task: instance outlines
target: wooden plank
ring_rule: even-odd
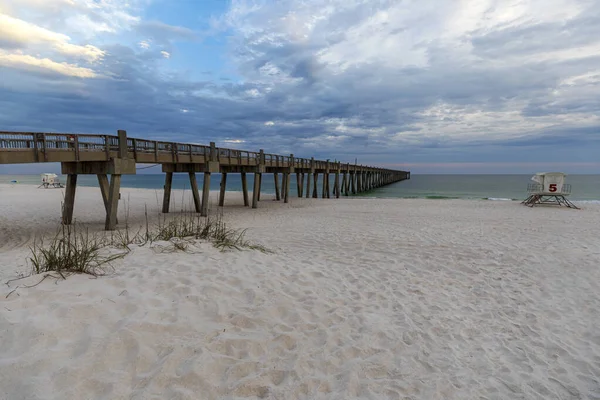
[[[77,174],[68,174],[67,177],[66,186],[66,190],[63,208],[63,224],[68,225],[72,224],[72,220],[74,208],[75,195],[77,183]]]
[[[172,182],[173,173],[171,172],[167,172],[166,174],[165,181],[163,199],[162,213],[169,213],[170,203],[171,194]]]
[[[120,195],[121,175],[115,174],[111,175],[108,200],[109,207],[106,218],[105,226],[105,230],[112,230],[116,229],[117,222],[118,204],[119,199]]]
[[[196,213],[200,213],[201,211],[201,203],[198,186],[197,182],[197,178],[195,172],[189,172],[190,186],[192,191],[195,209]]]
[[[202,199],[201,212],[201,216],[207,217],[208,215],[209,196],[210,192],[210,187],[211,173],[209,172],[204,172],[203,190]]]
[[[244,172],[241,173],[242,188],[243,194],[244,206],[249,206],[248,188],[247,181],[247,174]]]
[[[226,189],[227,173],[222,173],[221,176],[220,191],[219,202],[219,206],[222,207],[224,206],[224,202]]]

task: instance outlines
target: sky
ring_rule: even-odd
[[[530,173],[553,170],[575,173],[600,173],[600,3],[596,0],[133,0],[0,0],[0,130],[115,134],[121,128],[131,137],[207,144],[214,140],[218,146],[343,161],[409,170],[415,173]],[[37,166],[0,166],[0,173],[37,172],[49,168]]]

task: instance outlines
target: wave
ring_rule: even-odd
[[[450,196],[436,195],[427,195],[429,196],[424,196],[424,198],[429,199],[440,200],[459,199],[461,198],[459,197]]]
[[[519,199],[506,198],[502,198],[486,197],[488,198],[483,198],[483,200],[496,201],[519,201]]]

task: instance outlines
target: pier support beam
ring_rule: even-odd
[[[307,174],[306,187],[306,198],[310,198],[311,194],[311,172],[308,172]]]
[[[165,183],[164,187],[163,200],[162,213],[166,213],[165,214],[169,212],[170,205],[170,201],[172,186],[172,181],[173,173],[171,172],[167,172],[165,176]],[[107,207],[107,211],[108,213],[108,209]]]
[[[302,187],[300,173],[298,172],[296,173],[297,187],[297,195],[298,197],[302,197]]]
[[[220,190],[219,202],[219,206],[222,207],[224,206],[224,202],[226,189],[227,173],[222,173],[221,177]]]
[[[339,178],[340,172],[338,167],[335,172],[335,176],[334,189],[335,198],[339,198],[340,196],[340,183]]]
[[[362,171],[358,171],[357,174],[357,191],[358,193],[362,192]]]
[[[201,202],[199,192],[196,175],[195,172],[189,172],[188,175],[189,175],[190,185],[193,197],[195,209],[196,214],[201,212]]]
[[[285,188],[284,199],[284,203],[288,203],[289,199],[290,188],[291,180],[291,175],[289,172],[284,174],[284,179],[285,183],[284,184]]]
[[[280,198],[284,199],[285,202],[285,198],[286,188],[288,184],[287,177],[286,173],[282,173],[282,177]]]
[[[316,170],[313,175],[314,185],[312,197],[314,198],[318,198],[318,188],[317,190],[318,184],[318,176],[319,174]]]
[[[241,173],[242,188],[243,194],[244,206],[249,206],[248,186],[247,183],[247,174],[244,172]]]
[[[258,176],[258,186],[257,201],[260,201],[261,194],[262,182],[262,173],[259,173]]]
[[[68,225],[72,224],[72,220],[74,208],[75,195],[77,183],[77,174],[67,174],[66,189],[65,198],[63,208],[63,224]]]
[[[206,217],[208,216],[208,212],[209,198],[210,190],[211,172],[204,172],[203,185],[202,201],[201,210],[201,216]]]
[[[105,209],[105,211],[108,215],[109,207],[109,181],[107,175],[108,174],[98,174],[97,176]],[[117,220],[117,225],[118,223],[118,218]]]
[[[261,173],[254,173],[253,192],[252,208],[256,209],[258,205],[260,189],[260,185]]]
[[[108,199],[109,208],[107,212],[105,224],[105,230],[112,230],[116,229],[117,221],[118,203],[120,195],[121,178],[120,174],[111,174]]]
[[[274,173],[274,180],[275,190],[276,200],[278,201],[281,199],[279,185],[278,173]]]

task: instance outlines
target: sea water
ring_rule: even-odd
[[[525,175],[423,175],[411,174],[411,179],[399,182],[356,195],[355,197],[398,198],[455,199],[523,200],[527,195],[527,186],[533,174]],[[600,175],[567,175],[567,182],[572,188],[571,201],[600,201]],[[152,189],[159,191],[163,189],[165,174],[149,174],[141,173],[137,175],[122,175],[122,187]],[[0,184],[25,185],[40,185],[41,181],[40,175],[0,175]],[[173,190],[189,190],[190,186],[188,174],[173,174]],[[227,191],[242,191],[240,174],[227,174]],[[262,193],[274,193],[274,183],[273,174],[263,174]],[[98,187],[96,175],[79,175],[77,185]],[[211,190],[219,190],[221,174],[211,174]],[[294,173],[291,177],[290,193],[296,196],[297,184]],[[253,174],[248,173],[248,188],[252,190]],[[199,187],[202,188],[203,174],[199,173],[197,176]],[[321,197],[322,175],[320,175],[318,185],[319,197]],[[334,174],[330,174],[330,189],[333,190]],[[66,176],[59,176],[60,183],[66,182]],[[280,173],[279,180],[280,186],[282,178]],[[311,193],[313,183],[311,176]],[[306,179],[304,183],[306,189]]]

